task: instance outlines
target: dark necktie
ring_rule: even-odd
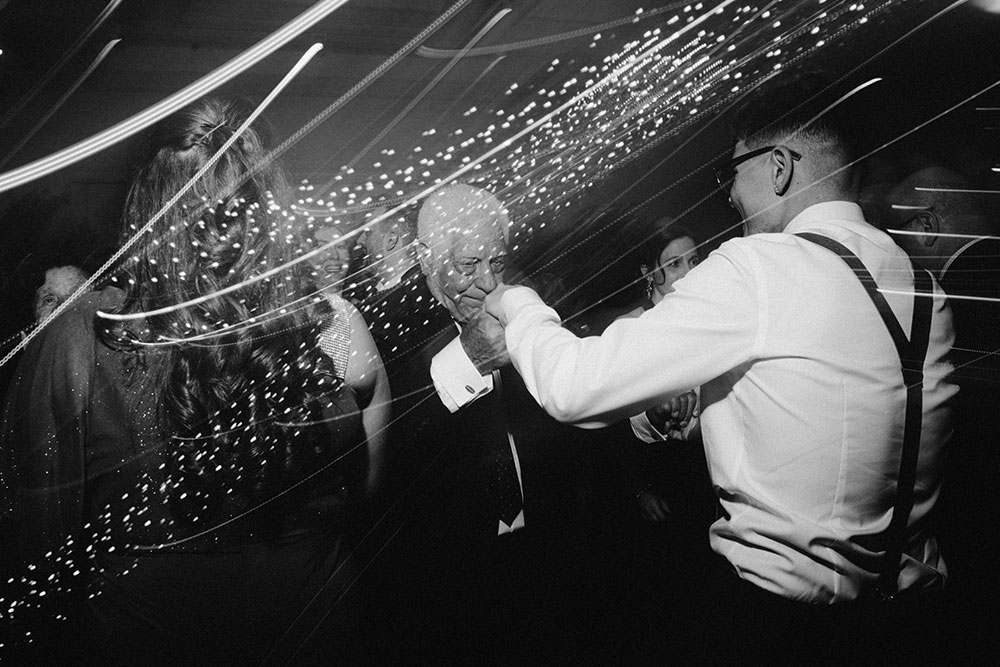
[[[512,450],[513,438],[508,427],[502,397],[502,382],[499,370],[492,371],[494,387],[497,396],[499,407],[499,417],[503,426],[503,434],[506,439],[495,448],[493,453],[494,465],[493,475],[491,476],[488,490],[490,494],[498,500],[499,518],[509,527],[522,509],[523,501]]]

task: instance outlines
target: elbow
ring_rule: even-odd
[[[568,424],[576,424],[586,420],[590,415],[582,411],[580,404],[578,402],[550,395],[540,398],[539,403],[546,413],[558,422]]]

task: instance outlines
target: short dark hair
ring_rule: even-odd
[[[640,265],[644,265],[652,269],[658,266],[660,256],[665,247],[675,240],[683,238],[689,238],[697,244],[697,238],[688,228],[678,224],[671,217],[664,217],[656,220],[653,224],[653,230],[639,248],[636,255]]]
[[[848,166],[857,158],[858,150],[854,136],[848,102],[838,102],[838,88],[828,76],[819,72],[807,72],[796,75],[766,81],[748,95],[733,117],[732,132],[734,140],[752,148],[778,143],[794,134],[806,142],[824,145],[830,158],[841,167]],[[854,178],[853,170],[849,168],[843,171],[845,185]]]

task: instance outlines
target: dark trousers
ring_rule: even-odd
[[[720,564],[713,594],[718,603],[712,631],[706,639],[705,664],[838,665],[954,665],[955,649],[949,640],[948,604],[944,594],[937,593],[902,596],[890,603],[870,600],[822,605],[802,603],[769,592],[737,577],[729,566]]]

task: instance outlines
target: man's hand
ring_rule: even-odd
[[[638,505],[640,514],[646,521],[653,523],[657,523],[665,521],[672,512],[666,500],[656,492],[647,488],[639,491],[636,495],[636,501]]]
[[[486,374],[495,369],[509,364],[510,360],[507,350],[504,335],[504,331],[498,320],[487,312],[481,312],[463,326],[460,336],[462,346],[466,354],[481,374]]]
[[[488,314],[499,323],[499,318],[502,311],[500,304],[501,298],[505,292],[516,285],[499,284],[496,288],[485,297],[485,309]]]
[[[696,414],[697,402],[697,394],[692,390],[671,399],[663,404],[646,410],[646,415],[653,427],[661,433],[666,434],[671,430],[684,428]]]

